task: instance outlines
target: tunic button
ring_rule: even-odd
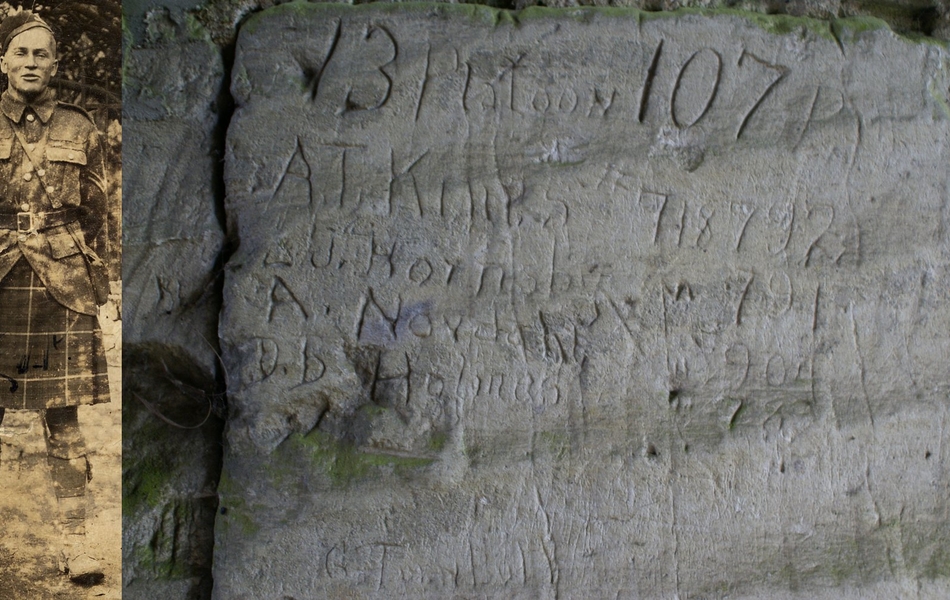
[[[27,147],[29,151],[33,151],[35,148],[35,144],[31,143],[29,143],[28,142]]]
[[[31,181],[33,176],[34,175],[30,172],[28,172],[23,175],[23,179],[26,181]]]
[[[49,195],[50,194],[54,193],[55,189],[53,186],[50,186],[46,187],[46,191]]]
[[[46,176],[45,175],[45,170],[41,168],[36,171],[36,174],[40,177]]]
[[[22,235],[18,235],[18,240],[22,242],[27,240],[27,237],[28,236],[20,234]]]
[[[68,154],[68,158],[71,159],[75,159],[75,153],[73,152],[69,152]]]
[[[26,121],[32,122],[36,119],[35,118],[33,114],[27,114],[26,119],[28,120]]]
[[[30,210],[30,206],[28,203],[24,203],[20,205],[20,208],[22,212],[27,212]]]

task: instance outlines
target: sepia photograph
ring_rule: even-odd
[[[120,382],[121,322],[121,5],[114,1],[0,3],[0,271],[0,524],[0,598],[47,599],[121,598],[121,413]]]

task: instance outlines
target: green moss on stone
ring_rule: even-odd
[[[211,43],[211,39],[210,34],[204,26],[194,14],[186,13],[183,25],[184,32],[188,39]]]
[[[391,469],[401,475],[408,475],[413,471],[427,466],[434,462],[433,458],[414,457],[385,453],[365,452],[348,443],[340,441],[330,435],[320,431],[314,431],[305,435],[295,434],[288,438],[289,446],[294,452],[305,456],[315,469],[323,470],[336,485],[346,485],[356,480],[362,479],[377,473],[383,468]]]
[[[434,452],[439,452],[443,450],[447,444],[448,438],[447,434],[443,432],[435,432],[429,439],[427,445],[430,450]]]
[[[553,456],[554,460],[559,461],[568,456],[571,444],[569,434],[564,431],[543,431],[538,434],[537,441]]]
[[[126,497],[133,502],[140,502],[152,507],[156,507],[160,504],[163,493],[168,488],[171,477],[167,464],[158,457],[152,456],[139,464],[137,471],[133,477],[132,488]]]
[[[148,569],[158,580],[181,579],[181,567],[176,563],[158,559],[154,548],[149,545],[144,545],[136,548],[135,553],[136,564],[141,568]]]
[[[945,545],[939,545],[934,551],[929,558],[921,567],[921,574],[924,578],[932,580],[941,579],[950,579],[950,549]]]
[[[358,412],[361,413],[370,418],[381,416],[389,410],[386,407],[375,404],[366,404],[358,408]]]
[[[257,534],[261,528],[250,517],[246,509],[244,509],[235,514],[233,518],[240,529],[241,533],[245,536],[251,536]]]
[[[882,29],[889,29],[887,23],[883,20],[872,17],[851,17],[844,19],[835,19],[830,21],[830,29],[839,44],[849,43],[853,43],[861,34]]]
[[[158,529],[149,544],[136,547],[134,553],[137,567],[146,569],[158,580],[181,580],[192,576],[182,557],[176,555],[174,533],[170,536]]]
[[[262,528],[251,517],[251,513],[264,508],[256,506],[249,508],[244,497],[240,495],[237,483],[223,470],[219,480],[218,489],[221,509],[217,524],[226,533],[232,525],[236,526],[242,535],[247,536],[255,535]]]
[[[312,4],[304,0],[280,4],[251,15],[244,21],[240,28],[244,32],[251,34],[259,27],[262,19],[266,19],[268,15],[298,14],[305,15],[314,10],[314,7],[323,6],[322,4]],[[332,4],[327,4],[327,8],[337,8]],[[242,1],[233,4],[243,5]],[[224,4],[232,4],[232,2],[228,2]]]
[[[143,508],[158,508],[172,487],[175,469],[172,460],[162,451],[161,442],[163,432],[159,426],[148,424],[135,431],[140,451],[137,459],[127,460],[123,466],[122,509],[125,516],[134,514]]]

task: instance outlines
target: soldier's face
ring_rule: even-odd
[[[0,71],[8,76],[9,87],[25,96],[36,96],[47,88],[50,80],[57,72],[58,62],[55,57],[55,42],[50,32],[45,29],[37,27],[23,32],[12,39],[5,54],[0,59]]]

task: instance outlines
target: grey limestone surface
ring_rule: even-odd
[[[508,12],[473,6],[419,5],[353,7],[292,3],[251,16],[240,31],[230,86],[237,106],[227,134],[227,219],[240,245],[227,263],[219,334],[229,382],[229,416],[215,540],[214,597],[221,599],[388,598],[548,598],[945,597],[950,591],[950,361],[950,103],[950,55],[945,45],[901,38],[879,23],[582,9]]]
[[[214,153],[215,103],[224,73],[220,51],[206,40],[189,38],[169,28],[169,37],[147,48],[126,48],[124,85],[125,169],[123,275],[124,290],[123,531],[123,598],[207,598],[211,589],[212,527],[217,502],[215,492],[220,466],[221,422],[213,416],[204,421],[215,393],[217,318],[221,302],[214,275],[226,236],[216,210],[214,175],[221,156]]]
[[[196,342],[200,334],[213,341],[218,307],[212,285],[215,262],[219,257],[225,236],[215,209],[214,174],[219,157],[214,155],[212,138],[217,120],[212,110],[223,76],[222,60],[216,48],[204,40],[188,40],[145,48],[131,48],[127,51],[124,93],[125,154],[127,166],[122,176],[131,183],[124,196],[123,283],[127,291],[123,307],[130,320],[123,333],[134,344],[154,343],[175,347],[209,370],[214,367],[213,353]]]

